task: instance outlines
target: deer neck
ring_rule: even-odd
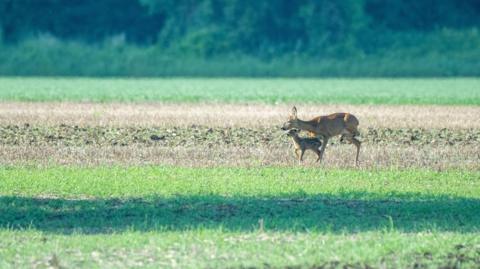
[[[297,128],[303,130],[316,133],[316,124],[310,121],[305,121],[298,119],[297,120]]]

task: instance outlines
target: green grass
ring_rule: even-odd
[[[318,168],[240,168],[106,167],[88,168],[72,167],[2,167],[0,171],[0,267],[30,267],[35,264],[46,265],[59,264],[68,267],[129,267],[136,266],[197,268],[202,267],[249,266],[300,266],[347,264],[395,267],[404,267],[425,264],[433,267],[463,265],[463,268],[473,268],[480,259],[480,172],[454,170],[439,172],[424,170],[326,170]]]
[[[339,235],[314,233],[264,232],[258,231],[250,233],[227,232],[220,230],[209,230],[180,232],[147,232],[143,233],[130,231],[121,234],[73,235],[54,235],[36,231],[0,231],[0,268],[30,268],[34,267],[47,268],[55,263],[68,268],[238,268],[259,268],[263,267],[278,268],[306,268],[310,266],[333,268],[348,264],[365,269],[367,264],[372,268],[415,268],[478,268],[480,236],[476,234],[454,233],[432,233],[408,234],[392,231],[372,232],[350,235]],[[52,259],[55,255],[57,263]]]
[[[75,79],[65,78],[0,78],[0,101],[81,101],[104,102],[217,102],[242,103],[303,103],[326,104],[330,103],[341,104],[431,104],[454,105],[480,105],[480,80],[475,78],[429,79],[242,79],[238,78],[222,79],[195,79],[191,78],[159,79],[97,79],[79,78]]]

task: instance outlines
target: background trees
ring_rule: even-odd
[[[471,51],[480,46],[479,28],[480,24],[480,0],[294,0],[75,0],[0,0],[0,43],[10,48],[24,46],[25,40],[35,47],[31,41],[39,38],[38,47],[45,50],[45,43],[76,42],[89,47],[102,46],[107,42],[123,46],[135,46],[135,52],[127,52],[136,56],[142,48],[144,53],[155,50],[157,55],[174,54],[178,56],[204,59],[238,55],[250,57],[264,61],[284,57],[298,59],[347,59],[375,56],[381,57],[397,53],[399,58],[415,58],[419,55],[439,55],[448,52],[461,53],[463,58],[471,57]],[[49,41],[45,42],[45,35]]]
[[[313,54],[322,54],[334,48],[343,52],[354,49],[370,51],[370,46],[380,46],[376,40],[395,32],[427,32],[445,28],[462,29],[480,26],[480,0],[341,0],[319,0],[315,1],[303,0],[163,0],[73,0],[69,1],[55,0],[1,0],[0,5],[0,23],[3,42],[17,42],[23,38],[41,33],[48,33],[60,39],[80,40],[92,43],[101,42],[108,37],[116,35],[124,35],[127,42],[144,45],[157,43],[163,46],[197,54],[210,55],[234,51],[250,54],[275,55],[279,53],[306,52]],[[364,40],[363,35],[368,35],[372,38],[371,42]]]

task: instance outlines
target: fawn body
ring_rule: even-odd
[[[314,137],[302,138],[298,136],[298,131],[294,129],[289,129],[286,134],[291,137],[295,148],[295,153],[297,157],[300,161],[303,161],[303,156],[306,150],[310,150],[314,151],[317,155],[317,162],[319,161],[321,156],[320,153],[320,148],[322,145],[322,143],[318,138]],[[300,156],[298,152],[298,151],[301,151]]]
[[[356,153],[355,164],[358,164],[358,160],[361,143],[355,136],[359,134],[358,129],[359,121],[355,116],[349,113],[336,113],[323,116],[319,116],[307,121],[301,120],[297,118],[297,110],[294,106],[290,115],[288,121],[284,123],[281,129],[283,130],[298,129],[307,131],[317,137],[322,139],[322,146],[320,150],[320,160],[322,160],[325,149],[329,139],[334,136],[341,135],[341,140],[345,139],[355,145],[357,149]]]

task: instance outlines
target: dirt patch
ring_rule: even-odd
[[[70,146],[94,145],[99,146],[123,146],[136,145],[173,147],[182,146],[221,146],[254,147],[265,146],[278,147],[291,143],[288,138],[279,128],[272,128],[218,127],[214,128],[194,125],[187,127],[106,127],[101,126],[85,127],[63,124],[56,126],[34,126],[27,124],[23,125],[14,125],[0,126],[0,145],[22,145],[41,146],[45,145]],[[365,144],[396,145],[450,145],[480,145],[480,129],[430,129],[408,128],[399,129],[383,128],[370,128],[361,130],[360,140]],[[339,138],[331,140],[330,144],[340,144]]]

